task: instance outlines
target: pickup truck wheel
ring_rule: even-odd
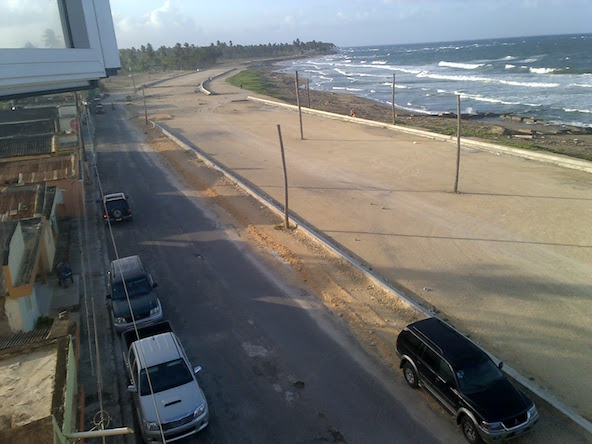
[[[463,416],[461,423],[461,427],[463,434],[468,442],[472,444],[478,444],[482,442],[476,426],[472,420],[467,416]]]
[[[403,367],[403,371],[404,377],[408,385],[413,388],[417,388],[418,386],[418,382],[416,373],[414,367],[408,362],[406,362]]]

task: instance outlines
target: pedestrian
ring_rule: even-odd
[[[356,114],[354,109],[352,107],[350,110],[350,116],[352,117],[356,117]]]
[[[56,266],[56,270],[58,275],[58,284],[61,288],[62,286],[66,288],[68,287],[67,281],[69,280],[73,283],[72,271],[69,263],[67,259],[65,258]]]

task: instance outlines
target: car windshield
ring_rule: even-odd
[[[484,359],[480,361],[456,371],[456,375],[460,390],[465,393],[473,393],[484,390],[486,388],[496,381],[504,378],[498,367],[496,367],[492,361],[488,359]]]
[[[128,294],[130,298],[140,295],[146,294],[152,291],[152,287],[146,278],[135,280],[126,280],[125,282]],[[123,282],[114,282],[112,286],[112,298],[115,300],[125,299],[126,297]]]
[[[180,358],[169,362],[153,366],[148,368],[150,379],[154,393],[158,393],[179,386],[189,383],[193,380],[191,373],[184,360]],[[140,385],[139,390],[142,397],[150,394],[150,388],[146,374],[146,370],[142,369],[140,373]]]

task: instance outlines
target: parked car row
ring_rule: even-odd
[[[134,255],[113,260],[107,273],[107,301],[114,330],[122,336],[123,357],[129,382],[128,389],[132,396],[143,440],[147,443],[160,442],[174,442],[203,430],[209,424],[209,410],[205,396],[195,377],[202,367],[193,367],[179,339],[173,331],[169,322],[164,319],[162,305],[154,290],[157,284],[138,256]],[[131,211],[123,192],[103,196],[104,220],[116,222],[131,219]]]

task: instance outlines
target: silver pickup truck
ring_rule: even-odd
[[[130,384],[127,389],[132,395],[140,424],[142,437],[146,443],[161,442],[172,442],[196,433],[208,426],[209,414],[207,401],[195,377],[202,367],[192,368],[189,360],[177,336],[173,332],[168,321],[163,321],[138,329],[138,334],[132,329],[123,333],[122,338],[125,349],[124,358]]]

